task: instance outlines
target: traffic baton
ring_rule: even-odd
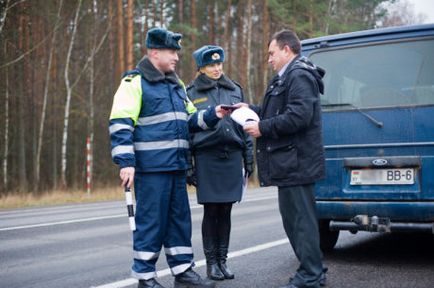
[[[125,187],[125,194],[127,207],[129,220],[129,224],[131,231],[135,231],[136,230],[136,226],[135,222],[134,213],[133,199],[132,195],[131,190],[129,187]]]

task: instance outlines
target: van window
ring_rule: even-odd
[[[434,105],[434,39],[426,39],[428,40],[389,43],[325,51],[313,53],[310,57],[316,65],[322,67],[327,71],[324,78],[325,88],[325,93],[321,98],[321,103],[325,111],[358,108],[387,107],[418,105]]]

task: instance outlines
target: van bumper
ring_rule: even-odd
[[[348,230],[352,232],[360,231],[393,232],[417,232],[434,233],[434,202],[385,202],[345,201],[327,201],[317,200],[317,210],[319,219],[326,219],[330,220],[330,230]]]

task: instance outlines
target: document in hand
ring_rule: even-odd
[[[232,112],[231,114],[231,118],[236,122],[242,126],[251,121],[259,122],[260,121],[259,117],[254,111],[249,108],[245,107],[240,107]]]

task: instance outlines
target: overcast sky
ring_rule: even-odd
[[[417,14],[421,13],[426,15],[427,17],[425,21],[425,23],[434,23],[434,0],[408,0],[408,2],[412,3],[414,6],[416,14]]]

